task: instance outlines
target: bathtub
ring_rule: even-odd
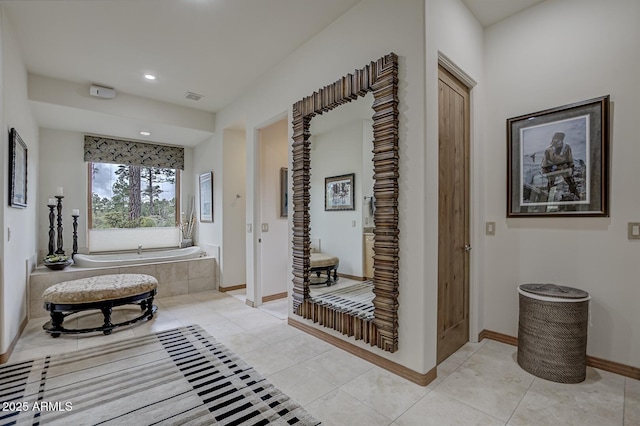
[[[144,251],[140,254],[136,253],[106,254],[76,254],[74,257],[74,264],[78,267],[94,268],[140,264],[155,263],[197,258],[201,256],[203,252],[201,247],[196,246],[186,248],[152,251]]]

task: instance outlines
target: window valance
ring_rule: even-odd
[[[121,164],[176,169],[184,170],[184,148],[178,147],[123,140],[95,136],[85,135],[84,140],[84,160],[90,162],[96,162]]]

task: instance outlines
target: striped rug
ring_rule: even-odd
[[[202,425],[319,425],[317,421],[232,352],[214,339],[198,326],[188,326],[71,353],[48,356],[34,360],[0,366],[0,425],[18,424],[75,425],[175,425],[179,424]]]
[[[311,300],[316,304],[330,306],[336,311],[350,314],[366,320],[373,320],[374,316],[374,308],[373,301],[374,297],[373,288],[373,282],[369,280],[347,287],[331,290],[322,294],[312,295]]]

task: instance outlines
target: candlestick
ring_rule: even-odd
[[[77,209],[73,209],[74,214],[72,214],[73,222],[73,246],[72,259],[74,256],[78,251],[77,235],[78,219],[79,215],[75,213],[79,210]]]
[[[54,222],[55,214],[54,216],[55,199],[49,199],[49,205],[48,203],[49,211],[49,234],[48,251],[48,255],[54,255],[54,237],[55,233],[54,228]]]
[[[64,255],[65,253],[63,249],[63,237],[62,214],[62,199],[65,197],[61,195],[56,195],[55,197],[57,200],[57,249],[55,253]],[[62,189],[60,186],[59,190],[62,191]]]

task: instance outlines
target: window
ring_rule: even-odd
[[[179,186],[179,170],[168,168],[139,166],[96,162],[89,162],[89,187],[91,195],[89,202],[89,229],[143,228],[176,227],[178,222],[179,202],[178,190]]]

